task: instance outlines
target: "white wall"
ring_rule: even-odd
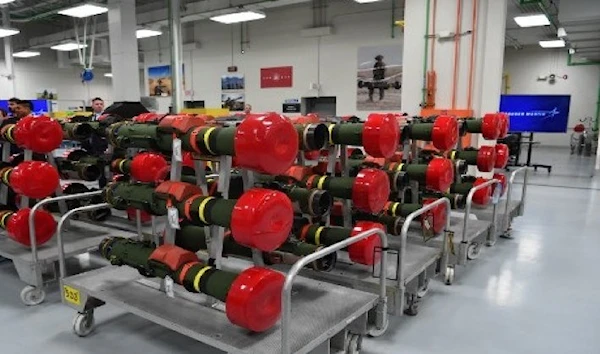
[[[79,76],[83,68],[76,66],[69,66],[65,68],[59,68],[56,52],[49,50],[44,50],[41,56],[28,59],[21,59],[15,58],[15,78],[16,90],[14,96],[23,99],[35,99],[37,90],[46,88],[56,89],[59,96],[58,109],[67,109],[68,106],[81,105],[82,100],[86,100],[96,97],[103,97],[109,104],[113,99],[112,94],[111,79],[103,77],[105,73],[110,71],[106,69],[98,68],[94,70],[95,78],[89,85],[83,85]],[[4,76],[6,72],[4,62],[0,62],[0,99],[6,99],[13,97],[11,88],[12,83]]]
[[[536,139],[544,145],[555,146],[568,146],[570,141],[570,135],[574,126],[579,123],[579,119],[590,116],[594,116],[598,99],[598,89],[600,85],[600,66],[596,65],[574,66],[567,66],[567,50],[551,50],[532,47],[528,47],[518,51],[511,48],[506,48],[505,59],[505,71],[510,77],[510,87],[508,93],[513,94],[562,94],[571,95],[571,103],[568,128],[570,130],[566,133],[553,134],[545,133],[536,134]],[[551,84],[547,81],[538,81],[537,77],[541,75],[546,76],[553,73],[560,77],[567,74],[568,80],[558,79],[555,84]]]
[[[186,90],[194,90],[194,100],[205,100],[207,107],[220,107],[220,79],[232,61],[231,35],[233,29],[234,45],[233,62],[246,77],[246,100],[253,105],[254,111],[281,111],[284,99],[318,96],[319,92],[308,89],[311,83],[321,83],[321,96],[337,96],[337,115],[357,114],[364,117],[368,112],[356,112],[356,89],[357,49],[362,46],[371,46],[402,43],[401,31],[395,39],[391,39],[391,1],[367,5],[359,5],[350,1],[330,1],[327,13],[328,20],[335,28],[335,35],[319,38],[302,38],[299,30],[312,26],[312,10],[310,2],[304,5],[271,10],[267,12],[267,19],[249,23],[249,47],[244,55],[240,54],[240,25],[229,26],[208,21],[197,22],[193,26],[193,34],[184,37],[184,41],[196,40],[202,44],[200,50],[184,52]],[[293,88],[260,89],[260,68],[264,67],[290,65],[294,67]],[[145,67],[169,63],[170,58],[166,35],[161,37],[161,52],[156,50],[157,40],[147,40],[140,42],[140,48],[145,51]],[[169,99],[163,99],[162,109],[169,107]],[[397,18],[401,18],[402,8],[397,8]]]

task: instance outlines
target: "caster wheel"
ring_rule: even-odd
[[[386,318],[383,328],[379,329],[378,329],[374,326],[371,327],[368,331],[368,336],[371,337],[376,338],[381,336],[386,333],[387,330],[389,326],[389,318],[387,315]]]
[[[506,239],[512,239],[515,237],[512,234],[512,230],[508,229],[510,230],[505,231],[504,233],[499,236]]]
[[[417,296],[418,298],[422,298],[425,297],[428,292],[429,288],[429,280],[428,278],[425,282],[425,283],[417,292]]]
[[[349,334],[348,337],[348,345],[346,349],[346,354],[359,354],[362,346],[362,336],[357,334]]]
[[[496,240],[489,240],[487,241],[486,242],[486,246],[488,247],[492,247],[496,244]]]
[[[474,260],[478,258],[481,252],[481,246],[479,243],[473,242],[471,243],[470,243],[467,249],[467,259],[470,260]]]
[[[88,312],[84,313],[78,313],[75,317],[73,321],[73,329],[74,333],[80,337],[85,337],[89,335],[93,331],[95,322],[93,312]]]
[[[44,290],[28,285],[21,291],[20,296],[21,300],[25,305],[30,306],[35,306],[41,304],[45,299],[45,294]]]
[[[446,271],[444,277],[444,283],[447,285],[452,285],[454,281],[455,273],[455,271],[453,267],[448,266],[446,269]]]
[[[416,295],[407,295],[407,302],[406,307],[404,310],[404,314],[410,316],[416,316],[418,313],[420,301],[420,298]]]

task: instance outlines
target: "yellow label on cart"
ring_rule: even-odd
[[[80,291],[71,287],[67,286],[63,286],[63,298],[68,302],[75,305],[81,305],[81,302]]]

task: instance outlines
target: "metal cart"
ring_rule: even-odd
[[[27,248],[21,245],[7,237],[0,237],[0,256],[12,260],[19,277],[26,285],[19,294],[24,305],[33,306],[41,304],[45,298],[44,286],[53,281],[57,280],[56,263],[59,259],[56,237],[41,246],[37,246],[34,222],[35,212],[47,204],[92,197],[101,194],[101,191],[61,196],[42,200],[32,208],[29,219],[29,226],[31,247]],[[98,243],[111,232],[106,226],[100,225],[96,226],[80,221],[74,221],[72,230],[64,234],[64,249],[67,257],[87,253],[91,250],[96,250]],[[132,237],[136,235],[132,229],[128,234]]]
[[[511,224],[513,219],[519,216],[522,216],[524,212],[528,182],[529,172],[530,168],[526,166],[523,166],[511,173],[507,188],[507,195],[505,199],[500,200],[497,207],[499,211],[497,216],[495,225],[496,229],[496,235],[507,238],[511,238]],[[473,208],[471,212],[480,220],[484,220],[493,221],[493,211],[489,207],[483,209]],[[524,173],[524,178],[521,190],[521,195],[519,200],[513,200],[513,193],[515,178],[520,172]]]
[[[110,266],[65,278],[62,226],[57,233],[63,302],[77,311],[73,325],[74,332],[83,338],[94,329],[94,309],[105,304],[111,304],[160,325],[180,333],[218,349],[231,353],[329,353],[333,350],[344,353],[359,353],[363,336],[371,330],[382,331],[388,326],[386,289],[387,267],[387,236],[383,231],[372,229],[300,259],[288,272],[282,292],[282,321],[276,327],[265,333],[253,334],[230,323],[223,311],[223,304],[205,296],[187,292],[177,285],[173,299],[165,295],[162,281],[145,278],[132,268]],[[383,247],[378,294],[376,294],[297,276],[299,271],[309,264],[374,234],[379,236]],[[85,207],[73,211],[61,219],[61,223],[75,213],[84,211]],[[209,321],[197,320],[209,317]]]
[[[442,204],[447,206],[446,211],[450,211],[450,201],[446,198],[442,198],[425,206],[409,215],[405,220],[402,233],[399,237],[389,237],[390,253],[387,258],[387,273],[394,278],[388,278],[387,292],[389,299],[389,313],[395,315],[416,315],[421,301],[428,289],[429,280],[437,275],[442,268],[447,250],[444,246],[448,242],[441,242],[438,248],[434,248],[407,242],[408,227],[417,217]],[[313,278],[347,286],[356,289],[377,293],[380,275],[374,272],[375,268],[353,263],[340,253],[335,268],[327,272],[320,272],[309,270],[303,271],[303,275]],[[377,336],[378,332],[371,332],[371,336]]]

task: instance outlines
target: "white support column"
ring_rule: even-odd
[[[115,101],[140,101],[140,85],[138,57],[138,45],[136,35],[137,26],[136,15],[135,0],[108,0],[108,13],[110,42],[111,62],[113,78],[113,96]]]
[[[16,97],[16,86],[14,64],[13,52],[13,48],[11,36],[9,36],[4,38],[4,54],[5,62],[6,74],[10,76],[8,79],[9,82],[7,94],[10,97]],[[4,27],[10,27],[10,19],[8,6],[4,6],[2,9],[2,23]]]
[[[426,1],[420,0],[406,0],[404,16],[405,23],[403,47],[403,64],[402,87],[402,110],[410,115],[418,115],[421,109],[423,80],[424,75],[423,68],[425,37],[425,29]]]

